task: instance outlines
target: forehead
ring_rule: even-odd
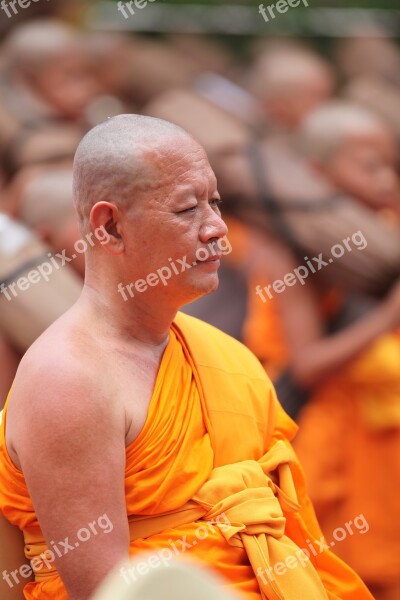
[[[184,186],[189,186],[194,188],[200,192],[205,190],[214,191],[217,186],[216,177],[210,165],[206,154],[203,148],[196,142],[190,138],[171,138],[170,143],[164,143],[157,152],[149,156],[152,166],[156,168],[160,177],[160,187],[173,189]]]

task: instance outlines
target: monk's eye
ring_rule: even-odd
[[[193,213],[194,213],[197,207],[197,205],[190,207],[183,210],[177,212],[176,214]]]
[[[211,205],[218,208],[223,202],[223,200],[219,198],[215,198],[210,201],[210,203]]]

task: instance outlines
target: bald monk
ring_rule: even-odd
[[[216,289],[226,227],[220,212],[216,179],[202,147],[179,127],[150,117],[122,115],[97,126],[81,141],[74,163],[74,195],[82,235],[102,225],[110,235],[109,244],[87,251],[86,283],[79,301],[35,342],[24,357],[3,414],[0,447],[0,511],[25,534],[25,553],[35,566],[36,580],[25,585],[25,599],[87,600],[111,569],[129,555],[170,551],[180,557],[186,552],[226,578],[226,588],[249,600],[295,600],[299,599],[372,600],[358,576],[326,548],[306,492],[301,468],[290,444],[297,427],[284,413],[259,362],[244,346],[211,326],[178,312],[180,306]],[[165,282],[156,281],[157,270],[173,263],[186,267]],[[134,296],[126,302],[119,290],[135,281]],[[11,576],[3,571],[3,590]]]
[[[15,213],[23,223],[36,232],[42,240],[48,243],[56,253],[62,253],[63,249],[70,258],[74,253],[76,257],[70,264],[83,278],[85,265],[84,254],[77,254],[73,246],[80,237],[79,230],[77,225],[73,202],[73,188],[72,169],[67,167],[62,168],[42,169],[35,168],[24,170],[25,181],[21,180],[21,186],[13,200]]]
[[[249,77],[249,84],[250,90],[260,102],[271,129],[277,133],[283,133],[292,131],[310,111],[326,101],[332,96],[335,86],[335,76],[330,65],[309,49],[289,43],[283,44],[270,44],[260,53],[251,69]]]
[[[383,120],[368,109],[348,101],[333,101],[312,111],[302,122],[297,133],[299,146],[313,167],[337,187],[375,211],[389,211],[400,220],[400,181],[397,171],[399,157],[395,135]]]
[[[6,77],[0,91],[2,103],[11,115],[23,123],[31,124],[36,121],[57,120],[77,121],[84,118],[85,110],[99,90],[89,59],[84,50],[79,34],[75,29],[56,19],[43,19],[21,24],[11,31],[7,37],[3,46],[6,69]]]
[[[51,123],[46,124],[42,124],[33,127],[27,126],[18,130],[5,147],[2,158],[4,171],[8,182],[13,182],[13,178],[17,176],[24,168],[39,167],[44,165],[59,166],[69,165],[71,167],[76,149],[84,132],[83,128],[73,124]],[[3,197],[0,206],[4,203]]]
[[[384,315],[387,326],[375,330],[374,340],[339,370],[313,388],[312,400],[300,418],[300,432],[296,445],[308,478],[310,491],[322,528],[331,528],[333,523],[344,519],[355,510],[362,510],[370,524],[368,543],[363,543],[355,536],[347,538],[336,551],[362,575],[378,600],[396,600],[400,594],[400,561],[396,558],[400,553],[398,518],[394,518],[400,507],[391,490],[399,486],[400,464],[400,355],[399,305],[394,300],[386,309],[387,301],[380,305],[365,318],[375,320],[374,313]],[[378,218],[388,218],[397,229],[400,224],[400,180],[397,172],[398,156],[395,137],[387,125],[371,111],[349,102],[336,101],[314,110],[304,121],[298,131],[300,144],[312,165],[332,183],[375,212]],[[353,326],[365,335],[370,328],[361,321]],[[346,328],[352,341],[348,348],[354,347],[359,336],[351,334],[354,328]],[[351,462],[344,461],[344,455],[351,444]],[[379,561],[373,557],[374,550],[379,548]],[[320,436],[310,434],[314,431],[325,432]],[[370,487],[371,477],[375,483]]]

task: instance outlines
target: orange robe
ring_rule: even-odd
[[[186,315],[179,313],[171,328],[169,341],[162,359],[145,424],[137,439],[126,450],[125,486],[127,511],[131,534],[130,555],[136,555],[143,551],[158,552],[164,548],[183,558],[182,539],[185,544],[186,555],[203,562],[226,579],[227,589],[250,600],[297,600],[302,597],[312,600],[368,600],[372,598],[356,574],[328,550],[317,545],[322,536],[306,493],[302,470],[289,443],[298,429],[278,405],[273,388],[260,364],[243,345],[209,325]],[[11,463],[4,442],[5,418],[0,439],[0,509],[9,520],[23,530],[32,543],[26,547],[29,557],[37,556],[42,549],[40,528],[22,474]],[[58,572],[54,571],[25,587],[25,597],[30,600],[68,600]],[[306,560],[301,548],[309,550],[310,560]]]
[[[360,514],[367,519],[369,530],[361,535],[356,529],[333,547],[336,554],[352,566],[369,585],[390,587],[400,580],[400,497],[398,491],[400,487],[400,336],[398,331],[382,336],[340,371],[317,386],[299,417],[299,432],[294,445],[306,475],[308,490],[323,532],[327,536]],[[289,352],[282,320],[277,306],[278,297],[263,303],[253,292],[253,303],[246,323],[244,341],[260,358],[268,372],[278,375],[289,362]],[[253,288],[261,281],[255,277]],[[270,344],[271,336],[276,343]]]

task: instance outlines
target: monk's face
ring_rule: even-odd
[[[159,295],[161,301],[167,299],[182,305],[216,289],[218,285],[218,272],[221,255],[227,254],[227,227],[222,219],[219,207],[220,197],[217,190],[217,182],[204,151],[198,144],[189,138],[171,138],[170,144],[164,143],[157,155],[147,155],[152,172],[158,176],[156,186],[133,203],[127,214],[129,233],[126,245],[127,270],[130,274],[130,280],[145,279],[151,273],[163,273],[167,279],[166,285],[159,283],[145,292]]]
[[[364,135],[355,135],[347,139],[333,156],[326,167],[327,175],[335,185],[347,193],[376,210],[387,208],[397,209],[400,202],[400,189],[399,180],[396,170],[396,153],[394,141],[385,129]]]
[[[38,75],[36,81],[37,91],[44,100],[62,117],[73,120],[82,118],[88,105],[93,101],[99,90],[98,84],[93,73],[88,59],[77,52],[72,51],[60,56],[58,60],[50,61],[42,70]]]

